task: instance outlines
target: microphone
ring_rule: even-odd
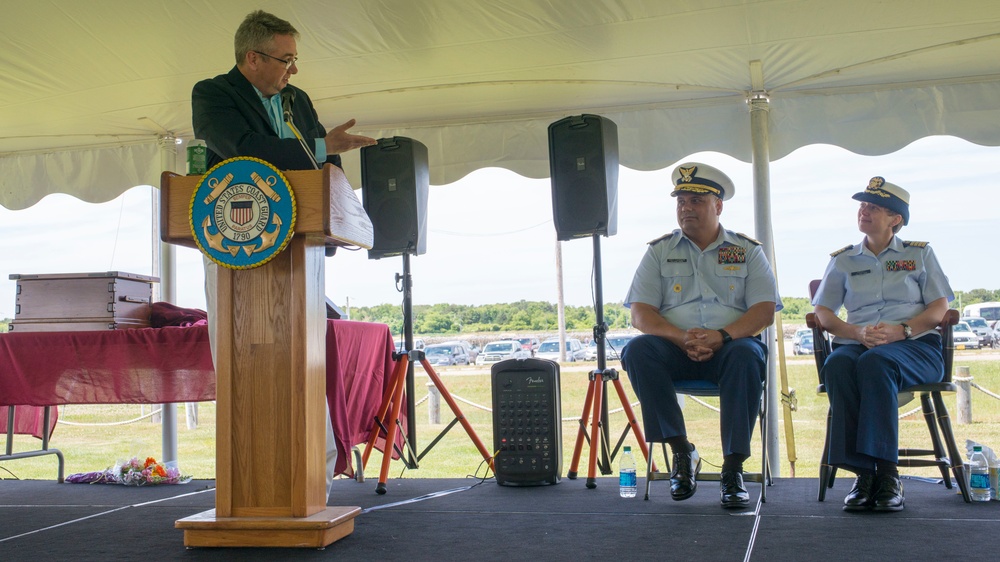
[[[292,107],[297,93],[292,88],[286,87],[280,92],[284,119],[287,124],[294,134],[303,150],[308,156],[315,170],[320,168],[319,164],[312,151],[308,147],[296,128],[293,123]],[[325,256],[330,257],[334,256],[338,247],[331,244],[325,246]]]
[[[312,151],[306,144],[300,133],[294,126],[293,121],[292,107],[297,93],[291,87],[286,87],[280,92],[284,119],[289,128],[297,139],[302,149],[308,156],[311,163],[315,169],[320,169],[320,165]]]
[[[295,100],[296,94],[294,90],[287,87],[280,92],[281,97],[284,119],[287,123],[292,121],[292,107]]]

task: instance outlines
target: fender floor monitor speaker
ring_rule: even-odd
[[[404,137],[380,138],[376,145],[363,147],[360,153],[363,205],[373,225],[374,233],[373,247],[369,251],[369,259],[405,254],[420,255],[426,252],[426,226],[429,177],[427,148],[420,142]]]
[[[494,460],[495,473],[498,484],[512,486],[531,486],[557,484],[561,478],[562,448],[560,384],[558,363],[541,359],[510,359],[494,364],[491,370],[493,397],[493,419],[494,451],[498,451]]]
[[[617,128],[614,122],[602,116],[586,114],[564,118],[551,124],[548,129],[554,224],[556,228],[558,241],[597,234],[608,236],[615,235],[617,228],[617,190],[619,162]]]

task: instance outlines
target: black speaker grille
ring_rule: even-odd
[[[616,233],[617,219],[617,197],[618,157],[617,130],[615,124],[606,118],[594,115],[582,115],[563,119],[550,125],[549,130],[550,167],[553,203],[553,216],[558,238],[563,240],[595,234],[612,235]]]
[[[511,359],[494,364],[491,370],[493,390],[493,419],[494,449],[497,453],[493,463],[498,484],[516,486],[532,486],[558,483],[561,477],[562,453],[561,411],[559,365],[552,361],[537,359]]]
[[[361,155],[363,205],[373,224],[374,234],[373,246],[369,253],[370,259],[406,253],[418,255],[426,251],[426,220],[429,180],[429,176],[426,147],[417,141],[403,137],[379,139],[378,144],[362,148]]]

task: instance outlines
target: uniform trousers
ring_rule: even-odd
[[[688,358],[684,351],[660,336],[644,334],[632,339],[622,351],[622,364],[640,401],[646,439],[651,442],[663,442],[670,438],[687,435],[682,409],[679,405],[674,385],[674,380],[704,380],[718,385],[720,390],[720,423],[723,455],[739,454],[744,458],[750,457],[750,441],[758,414],[766,369],[766,347],[758,338],[740,338],[726,344],[706,362],[695,362]]]
[[[937,334],[930,334],[917,339],[909,339],[869,348],[859,344],[836,345],[821,370],[821,379],[825,384],[831,408],[831,422],[829,436],[829,465],[852,470],[875,470],[877,459],[898,464],[898,394],[901,389],[915,385],[942,381],[944,372],[941,339]]]

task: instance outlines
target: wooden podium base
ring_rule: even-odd
[[[189,547],[283,547],[322,548],[352,533],[354,529],[354,518],[360,514],[362,508],[354,506],[330,507],[307,517],[241,517],[217,518],[213,509],[175,521],[175,528],[184,529],[184,546]]]

